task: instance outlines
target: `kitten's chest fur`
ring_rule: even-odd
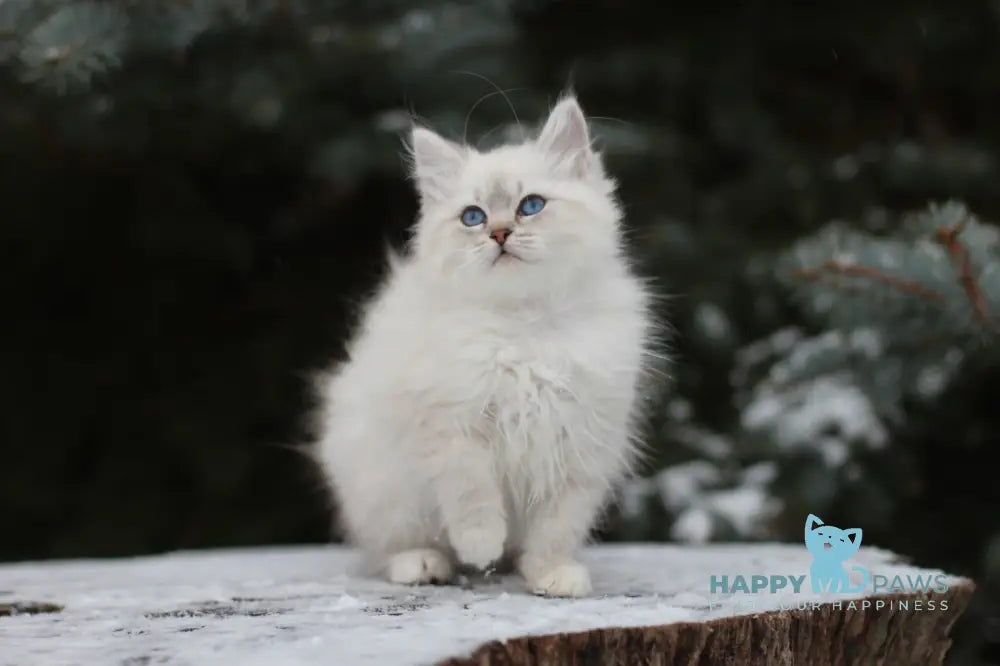
[[[633,396],[637,354],[623,334],[629,322],[615,321],[613,316],[589,309],[579,312],[558,312],[506,318],[484,318],[475,342],[463,349],[471,352],[456,361],[468,376],[468,385],[476,387],[473,404],[478,408],[476,428],[488,433],[501,467],[516,478],[518,469],[532,470],[533,475],[549,476],[555,483],[575,466],[590,467],[612,461],[600,461],[602,451],[625,445],[627,425],[621,418]]]
[[[531,439],[554,440],[560,436],[561,421],[575,411],[583,407],[583,397],[572,390],[586,373],[586,367],[567,345],[555,342],[560,338],[558,330],[549,330],[533,337],[498,338],[493,341],[491,358],[484,369],[484,397],[486,401],[484,416],[512,446],[527,445]]]

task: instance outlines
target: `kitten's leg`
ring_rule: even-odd
[[[524,578],[529,589],[537,594],[562,597],[575,597],[588,595],[592,589],[588,569],[574,558],[588,535],[592,523],[604,500],[605,488],[597,484],[571,486],[561,494],[535,506],[528,519],[528,524],[517,567]]]
[[[357,507],[357,500],[348,506],[354,517],[346,522],[354,524],[349,528],[351,540],[361,548],[372,574],[380,575],[395,583],[406,584],[447,583],[453,579],[454,571],[444,539],[425,511],[421,511],[419,500],[415,497],[390,496],[387,492],[387,497],[393,497],[393,502],[378,502],[366,507]]]
[[[365,552],[366,564],[376,573],[395,583],[406,584],[444,583],[453,580],[454,572],[445,541],[426,511],[422,510],[419,497],[393,496],[386,492],[386,498],[392,497],[393,502],[380,502],[364,508],[362,520],[367,523],[364,527],[360,526],[356,503],[351,508],[356,512],[351,538]]]
[[[453,577],[454,571],[447,550],[447,543],[431,497],[413,477],[411,469],[408,478],[398,466],[384,464],[379,466],[369,460],[346,468],[340,476],[342,482],[334,486],[337,492],[339,520],[351,542],[362,550],[364,567],[370,574],[384,577],[395,583],[412,584],[449,582]]]
[[[497,562],[503,554],[507,533],[506,515],[503,498],[494,468],[493,455],[485,438],[473,435],[438,439],[426,447],[424,461],[427,466],[443,524],[458,560],[462,563],[482,570]]]

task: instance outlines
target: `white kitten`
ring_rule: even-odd
[[[635,459],[640,378],[649,367],[653,334],[648,295],[623,256],[619,210],[599,157],[592,149],[586,121],[576,99],[564,98],[554,109],[537,139],[484,152],[455,144],[424,128],[413,129],[411,147],[421,206],[410,256],[393,263],[389,278],[366,311],[360,330],[349,348],[349,360],[322,380],[323,408],[318,456],[338,499],[343,527],[373,565],[394,582],[417,583],[450,580],[456,562],[486,569],[504,555],[512,557],[532,592],[576,597],[592,590],[587,569],[574,559],[614,487],[625,477]]]

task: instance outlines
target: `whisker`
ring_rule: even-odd
[[[478,105],[487,99],[498,94],[503,97],[511,111],[518,128],[524,130],[515,108],[507,93],[522,90],[525,88],[513,88],[505,90],[501,88],[494,82],[486,76],[467,70],[456,70],[455,73],[469,75],[478,78],[493,87],[495,91],[487,94],[480,98],[472,107],[466,117],[463,129],[463,142],[466,142],[468,123],[472,114]]]
[[[488,247],[488,244],[482,243],[476,246],[458,251],[452,254],[460,254],[464,260],[455,267],[455,270],[461,270],[479,260],[487,247]]]
[[[606,121],[615,122],[620,124],[624,126],[632,127],[636,125],[635,123],[627,121],[626,120],[614,117],[602,116],[587,116],[587,120],[590,121],[594,120],[601,121]]]

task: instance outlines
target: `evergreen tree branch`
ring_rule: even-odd
[[[1000,331],[990,311],[997,311],[997,283],[990,279],[1000,267],[1000,229],[977,220],[962,204],[952,202],[905,216],[892,235],[873,235],[837,222],[802,240],[779,257],[777,274],[796,300],[827,330],[817,336],[772,343],[773,353],[753,361],[760,353],[749,355],[751,366],[741,369],[740,377],[756,375],[761,379],[740,386],[751,422],[777,427],[787,402],[817,391],[841,392],[844,400],[866,399],[878,421],[897,421],[905,394],[929,399],[941,392],[968,354],[980,349],[985,327],[995,342]]]
[[[778,257],[778,277],[811,316],[833,328],[847,330],[862,326],[879,330],[887,345],[900,338],[910,342],[939,338],[939,334],[951,335],[955,341],[979,344],[985,331],[993,341],[1000,337],[1000,327],[993,315],[1000,307],[998,284],[992,278],[1000,268],[1000,229],[977,219],[960,203],[950,202],[904,216],[894,232],[887,236],[867,233],[836,222],[802,240]]]
[[[985,295],[976,278],[974,268],[968,252],[963,243],[958,239],[965,227],[965,219],[953,227],[946,227],[937,229],[934,236],[936,241],[944,247],[956,270],[958,280],[978,321],[989,330],[995,334],[1000,335],[1000,328],[991,316]]]
[[[817,268],[811,269],[797,269],[792,272],[793,277],[803,280],[831,286],[836,284],[827,279],[827,275],[831,274],[865,278],[893,288],[905,293],[916,296],[933,303],[943,303],[945,299],[941,294],[915,282],[910,281],[872,267],[867,266],[841,263],[834,260],[827,260]]]

